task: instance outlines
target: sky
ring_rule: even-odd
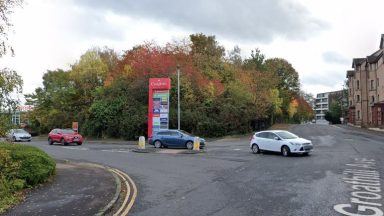
[[[243,57],[249,57],[252,49],[259,48],[268,58],[279,57],[287,59],[299,73],[302,90],[313,94],[342,89],[346,71],[351,68],[352,58],[370,55],[379,48],[380,37],[384,32],[384,23],[382,19],[383,0],[358,1],[354,0],[257,0],[196,0],[192,1],[180,0],[116,0],[112,1],[102,0],[25,0],[23,8],[17,8],[11,16],[13,27],[9,35],[11,44],[15,51],[15,57],[7,56],[0,59],[0,68],[8,67],[14,69],[24,78],[24,93],[32,93],[35,88],[42,86],[42,76],[47,70],[62,69],[69,69],[70,65],[75,63],[84,52],[93,47],[109,47],[121,52],[146,41],[153,41],[161,45],[174,40],[182,40],[194,33],[202,33],[216,36],[217,41],[229,51],[237,44],[241,49]]]

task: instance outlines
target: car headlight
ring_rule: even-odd
[[[298,143],[295,143],[291,142],[289,143],[295,146],[300,146],[302,144]]]

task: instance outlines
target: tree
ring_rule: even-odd
[[[14,52],[12,48],[8,43],[8,33],[9,29],[12,25],[9,19],[9,15],[13,13],[13,9],[17,6],[21,6],[21,5],[23,1],[21,0],[1,0],[0,3],[0,58],[7,53],[9,49],[12,55]]]
[[[257,49],[251,51],[251,57],[247,59],[244,60],[244,67],[247,69],[260,71],[264,71],[265,69],[265,55],[261,53],[260,49],[259,48],[255,48]]]
[[[240,67],[242,65],[243,61],[241,55],[241,50],[237,45],[235,46],[234,46],[233,50],[231,50],[228,54],[228,58],[229,62],[237,67]]]
[[[279,89],[280,96],[283,100],[282,109],[283,112],[288,118],[290,110],[288,109],[292,109],[291,102],[295,99],[298,94],[299,96],[300,85],[299,80],[299,76],[297,72],[293,67],[287,60],[279,58],[273,58],[265,61],[265,65],[267,73],[272,73],[274,78],[276,82],[276,88]]]
[[[23,82],[21,77],[14,71],[6,68],[7,69],[0,70],[0,137],[4,136],[10,127],[11,127],[10,123],[10,115],[15,111],[19,101],[12,96],[12,93],[22,93],[22,86]]]
[[[334,102],[330,105],[329,112],[328,110],[325,114],[325,119],[333,124],[340,124],[340,118],[342,113],[341,108],[341,106],[339,102]]]

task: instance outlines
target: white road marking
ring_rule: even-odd
[[[343,181],[348,184],[351,184],[352,191],[350,200],[350,204],[340,204],[334,205],[334,210],[344,215],[351,216],[362,216],[366,215],[375,216],[383,216],[384,214],[381,208],[382,206],[382,202],[380,178],[380,174],[376,168],[376,164],[375,160],[371,159],[364,159],[355,159],[355,163],[345,164],[351,168],[349,168],[344,170],[343,174],[344,176]]]
[[[111,149],[109,150],[102,150],[100,151],[107,152],[111,152],[116,153],[114,152],[123,153],[127,153],[131,151],[127,150],[123,150],[115,149]]]
[[[237,149],[232,149],[235,151],[239,151],[243,149],[235,148]]]

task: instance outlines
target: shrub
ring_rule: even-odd
[[[14,144],[0,143],[0,214],[20,199],[14,193],[26,187],[32,187],[38,184],[46,181],[49,177],[55,173],[55,162],[49,155],[35,147],[18,144]]]
[[[27,185],[25,186],[34,186],[37,184],[42,183],[47,180],[50,176],[54,174],[55,170],[55,162],[49,155],[35,147],[18,144],[0,144],[0,149],[4,149],[10,151],[10,155],[12,160],[16,163],[21,163],[17,173],[14,177],[25,180]]]

